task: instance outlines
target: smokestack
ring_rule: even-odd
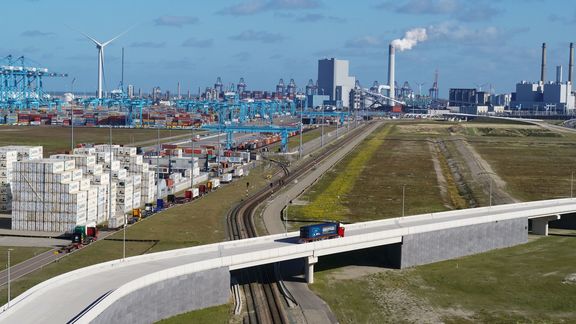
[[[542,54],[541,71],[541,75],[540,82],[543,84],[545,82],[545,78],[546,60],[546,43],[543,43],[542,46]]]
[[[391,43],[389,46],[389,57],[388,78],[388,83],[390,88],[389,92],[389,96],[391,99],[395,99],[395,49],[394,47]],[[389,100],[390,107],[391,106],[395,104],[393,100]]]
[[[574,54],[574,44],[570,42],[570,46],[569,63],[568,78],[568,82],[572,83],[573,66]]]
[[[562,66],[560,65],[556,67],[556,83],[562,83]]]

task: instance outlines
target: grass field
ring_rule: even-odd
[[[572,323],[576,317],[576,282],[566,282],[566,278],[572,274],[576,275],[576,231],[570,236],[558,236],[540,237],[524,245],[404,270],[383,270],[356,278],[350,277],[348,268],[322,269],[321,263],[338,263],[337,257],[321,259],[312,289],[324,299],[336,313],[341,323],[401,323],[424,322],[465,323]]]
[[[348,222],[354,222],[402,216],[402,189],[405,185],[405,215],[446,210],[438,186],[429,145],[425,138],[404,136],[398,131],[397,126],[389,125],[381,128],[364,140],[360,147],[327,173],[299,199],[309,203],[303,206],[295,205],[289,208],[289,219],[299,219],[338,220]],[[389,139],[393,134],[395,139]]]
[[[545,140],[493,141],[474,141],[470,142],[481,155],[492,165],[494,169],[507,183],[509,192],[516,197],[523,200],[535,200],[566,197],[570,197],[571,173],[576,170],[576,144],[573,138],[564,138],[560,140]]]
[[[225,236],[225,217],[228,210],[246,194],[246,182],[250,182],[250,193],[255,191],[268,183],[265,175],[278,171],[277,167],[266,164],[251,170],[250,175],[223,187],[197,201],[184,205],[176,206],[152,217],[144,220],[128,228],[126,232],[127,244],[127,256],[137,255],[222,241]],[[121,258],[123,249],[121,231],[108,238],[115,240],[101,240],[58,261],[15,281],[12,285],[13,296],[16,296],[32,286],[57,275],[79,268],[103,262]],[[0,303],[4,303],[6,299],[6,292],[3,288],[0,292]],[[133,239],[142,240],[148,240],[148,242],[134,242]]]
[[[2,246],[0,249],[0,265],[4,265],[0,269],[3,270],[7,265],[7,260],[8,256],[7,255],[8,249],[11,249],[11,265],[14,265],[24,261],[32,257],[47,251],[50,249],[42,247],[23,247],[17,246],[19,247]]]
[[[183,314],[157,322],[159,324],[186,324],[190,323],[201,324],[222,324],[229,323],[229,319],[231,315],[229,305],[221,305],[223,306],[212,307],[196,311]]]
[[[9,145],[39,145],[44,146],[44,156],[70,150],[71,144],[71,128],[65,127],[43,127],[21,126],[0,126],[0,146]],[[138,143],[146,141],[153,141],[157,139],[157,129],[135,129],[113,128],[112,131],[113,144],[125,144]],[[75,143],[109,143],[109,128],[102,128],[74,127],[74,133]],[[182,136],[186,136],[190,135],[190,130],[160,130],[161,142],[166,141],[165,137]]]

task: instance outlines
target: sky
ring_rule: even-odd
[[[491,86],[496,93],[513,92],[516,83],[522,80],[535,81],[539,80],[541,43],[546,42],[548,48],[547,79],[555,78],[555,65],[564,65],[564,79],[567,73],[569,43],[576,40],[576,1],[572,0],[248,0],[193,1],[177,0],[152,1],[70,0],[21,0],[2,5],[5,11],[0,22],[2,37],[0,44],[0,58],[23,55],[33,65],[45,67],[51,71],[70,74],[68,78],[51,78],[43,81],[47,90],[69,91],[73,85],[75,91],[95,92],[97,80],[97,48],[78,31],[104,42],[129,29],[126,33],[105,48],[105,89],[111,90],[119,86],[121,75],[121,47],[125,48],[125,82],[147,93],[155,86],[174,92],[180,80],[183,93],[213,85],[217,77],[221,76],[225,85],[238,82],[240,77],[244,77],[249,90],[273,90],[281,77],[286,82],[293,78],[299,88],[304,88],[309,79],[317,79],[317,59],[333,57],[350,61],[350,73],[358,79],[363,87],[369,87],[376,79],[381,83],[387,82],[387,62],[388,44],[414,28],[424,28],[427,35],[408,50],[398,51],[396,57],[396,79],[400,84],[407,80],[416,92],[421,82],[424,94],[433,83],[434,73],[438,69],[440,96],[445,98],[450,87],[470,88],[482,86],[485,91]]]

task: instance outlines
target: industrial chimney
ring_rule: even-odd
[[[574,44],[572,43],[570,43],[570,50],[569,59],[568,78],[568,82],[571,83],[572,83],[573,66],[574,54]]]
[[[546,60],[546,43],[543,43],[542,46],[542,54],[541,71],[541,75],[540,82],[543,84],[545,82],[545,78]]]
[[[562,66],[560,65],[558,66],[556,66],[556,83],[558,84],[562,83]]]
[[[391,43],[389,46],[389,57],[388,78],[388,83],[390,88],[389,92],[389,96],[391,99],[395,99],[395,49],[394,47]],[[389,100],[390,107],[391,106],[395,104],[393,100]]]

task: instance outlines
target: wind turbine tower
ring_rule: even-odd
[[[109,40],[105,42],[101,43],[92,37],[80,31],[80,33],[90,40],[95,43],[96,47],[98,50],[98,69],[97,98],[100,99],[102,98],[102,88],[104,68],[104,48],[112,42],[126,33],[129,29]]]

